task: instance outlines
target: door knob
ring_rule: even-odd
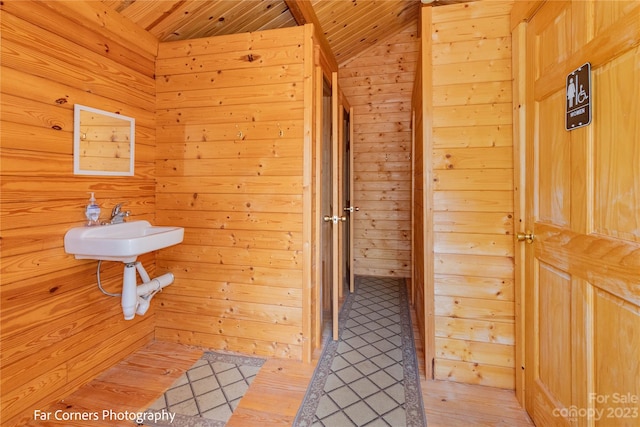
[[[359,207],[346,207],[342,210],[352,213],[355,211],[359,211]]]
[[[530,244],[533,243],[535,236],[532,232],[528,231],[524,232],[526,233],[517,233],[516,236],[517,240],[521,242],[523,241]]]
[[[333,222],[333,224],[337,224],[340,220],[344,222],[348,219],[344,216],[339,217],[337,216],[330,216],[326,215],[323,217],[323,221],[326,222]]]

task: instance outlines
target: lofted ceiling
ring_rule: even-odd
[[[405,28],[412,22],[416,22],[421,2],[417,0],[211,0],[102,0],[103,4],[117,11],[162,41],[180,40],[296,26],[302,21],[314,22],[310,19],[302,20],[298,9],[303,6],[310,6],[338,63],[343,64],[377,42]],[[435,0],[431,5],[458,3],[469,0]]]

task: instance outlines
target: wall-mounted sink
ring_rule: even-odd
[[[132,263],[140,255],[183,242],[184,228],[180,227],[160,226],[153,226],[147,221],[142,220],[117,224],[88,227],[78,227],[70,229],[64,236],[64,245],[66,253],[73,254],[78,259],[91,259]]]

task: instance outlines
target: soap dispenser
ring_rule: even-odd
[[[87,225],[90,226],[99,225],[99,220],[101,208],[97,203],[93,192],[90,192],[91,196],[88,205],[87,203],[85,214],[88,221]]]

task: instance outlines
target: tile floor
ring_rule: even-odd
[[[358,290],[351,306],[330,368],[326,374],[326,380],[312,421],[305,416],[299,418],[300,425],[310,425],[314,427],[381,426],[404,426],[408,424],[405,381],[406,381],[403,356],[403,319],[400,312],[400,289],[396,279],[369,277],[359,277],[357,283]]]
[[[392,425],[404,425],[404,395],[400,325],[397,290],[379,283],[380,286],[373,286],[365,288],[354,302],[340,344],[324,389],[326,393],[320,400],[317,413],[321,425],[331,426],[355,424],[361,426],[381,415]]]
[[[228,420],[242,397],[259,371],[264,361],[260,359],[213,353],[205,353],[201,359],[178,379],[149,409],[160,411],[164,409],[172,413],[188,416],[199,416],[206,419],[224,422]]]

